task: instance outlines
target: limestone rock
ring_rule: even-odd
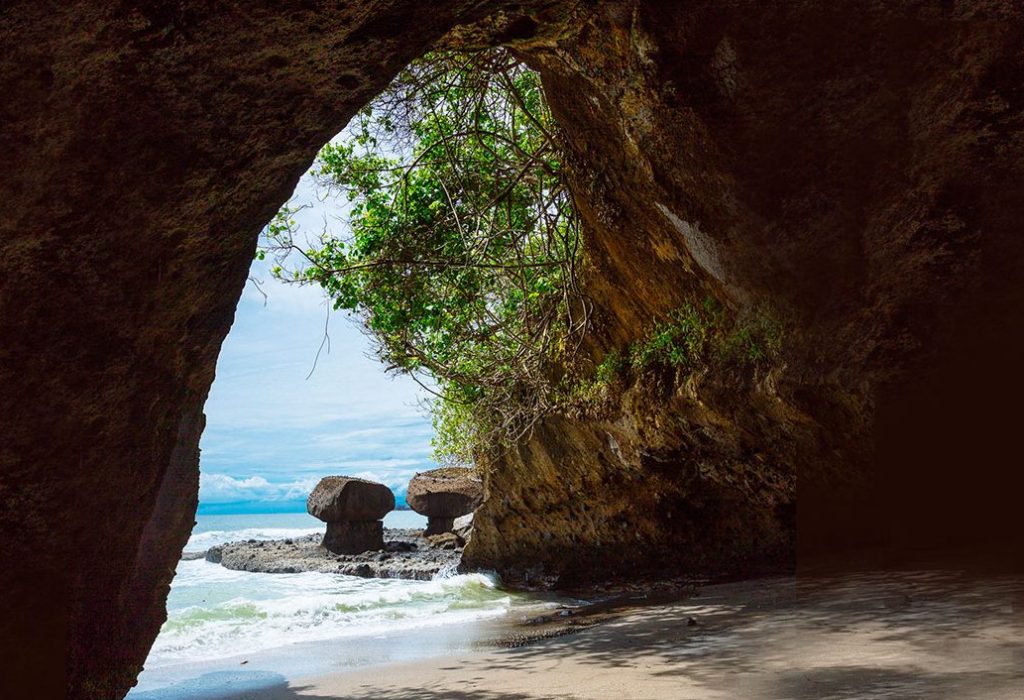
[[[697,375],[677,389],[656,381],[634,385],[602,420],[549,420],[487,471],[490,499],[479,508],[465,564],[496,569],[505,580],[578,581],[638,570],[743,571],[749,562],[791,559],[798,539],[807,554],[893,532],[896,546],[1021,536],[1017,513],[1024,472],[1006,468],[1016,450],[1024,341],[1024,235],[1024,127],[1019,120],[1024,14],[1018,3],[674,3],[640,1],[593,3],[567,27],[552,27],[549,11],[579,3],[546,3],[540,28],[559,37],[519,47],[539,69],[572,166],[568,183],[587,232],[587,288],[602,326],[601,345],[622,349],[682,302],[713,296],[728,305],[788,309],[784,364],[768,372]],[[0,570],[5,602],[3,697],[123,698],[164,621],[166,592],[196,511],[202,410],[259,234],[324,143],[398,71],[457,23],[477,21],[506,2],[253,3],[247,23],[226,3],[115,3],[12,0],[0,21],[2,112],[0,307],[1,531],[6,532]],[[45,509],[49,502],[75,502],[75,508]],[[21,679],[32,692],[9,691]]]
[[[216,562],[229,569],[273,574],[280,573],[315,572],[394,579],[430,580],[442,570],[455,568],[461,559],[462,544],[453,535],[441,536],[452,538],[455,547],[443,540],[444,547],[434,544],[417,529],[390,529],[384,528],[384,549],[353,554],[333,553],[321,545],[321,537],[315,534],[284,540],[231,542],[211,549],[217,551]]]
[[[339,476],[329,476],[322,479],[313,490],[307,500],[307,510],[309,514],[327,523],[347,521],[378,521],[394,508],[395,504],[394,496],[390,489],[379,483],[359,478]]]
[[[336,554],[358,554],[369,551],[384,549],[383,530],[383,524],[379,519],[370,521],[337,521],[328,523],[322,543],[323,547]]]
[[[355,554],[384,548],[382,518],[395,507],[394,494],[383,484],[359,478],[339,476],[323,477],[307,498],[307,512],[328,524],[322,543],[323,547],[336,554]]]
[[[454,519],[471,513],[483,501],[483,484],[473,469],[443,468],[417,474],[410,482],[406,498],[409,505],[415,512],[428,516],[428,526],[425,532],[429,535],[452,531],[454,524]]]
[[[435,534],[427,536],[426,539],[430,547],[438,549],[449,550],[454,550],[462,548],[465,543],[463,539],[453,532],[442,532],[444,533]]]
[[[471,539],[473,528],[473,523],[474,513],[469,514],[455,519],[453,525],[453,532],[465,542],[467,542]]]

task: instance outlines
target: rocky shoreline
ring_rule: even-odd
[[[202,555],[194,555],[190,558],[201,556],[208,561],[235,570],[264,573],[294,573],[307,572],[336,573],[367,578],[391,578],[429,580],[443,570],[454,570],[460,562],[465,541],[461,536],[453,533],[426,537],[419,529],[385,529],[384,531],[384,550],[353,554],[334,554],[321,545],[323,535],[315,534],[303,537],[279,540],[251,540],[229,543],[212,547]]]

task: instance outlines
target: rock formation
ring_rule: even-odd
[[[687,298],[711,296],[738,313],[768,305],[785,318],[785,357],[769,372],[639,377],[600,413],[552,417],[528,441],[485,469],[486,500],[475,516],[467,562],[497,568],[507,580],[564,581],[667,564],[712,572],[792,561],[794,555],[867,543],[944,545],[1002,538],[1021,552],[1016,503],[1024,472],[1012,470],[1024,351],[1024,102],[1024,9],[1008,0],[971,3],[865,2],[734,3],[717,1],[501,2],[368,0],[234,5],[185,1],[12,0],[0,8],[0,240],[0,426],[0,507],[4,697],[120,698],[132,683],[165,616],[163,601],[195,513],[202,409],[261,228],[292,190],[320,147],[403,66],[456,25],[508,7],[507,21],[479,25],[451,40],[511,43],[540,70],[566,141],[587,247],[587,287],[600,312],[594,357],[638,339],[646,325]]]
[[[356,554],[384,548],[382,518],[395,507],[394,495],[388,487],[376,482],[352,477],[328,476],[320,480],[307,499],[307,512],[328,524],[321,545],[331,552],[338,554]]]
[[[425,532],[427,536],[451,532],[456,518],[472,513],[480,504],[483,498],[483,484],[473,469],[448,467],[416,474],[410,482],[406,497],[409,507],[418,513],[428,517],[428,524]]]
[[[502,3],[459,0],[425,3],[373,0],[284,3],[266,0],[237,5],[183,1],[14,0],[0,5],[0,199],[5,203],[0,232],[6,250],[0,258],[0,509],[0,589],[12,604],[4,616],[0,647],[10,671],[0,681],[2,697],[120,698],[132,684],[165,617],[164,603],[179,555],[194,522],[198,488],[198,442],[204,426],[203,404],[253,256],[258,233],[288,196],[323,144],[397,72],[458,22],[480,19]],[[76,503],[76,507],[45,514],[46,502]]]
[[[1018,3],[658,3],[604,3],[554,40],[533,41],[519,48],[542,73],[549,100],[565,134],[590,265],[588,291],[598,308],[600,353],[624,348],[686,299],[712,298],[741,315],[771,308],[784,325],[782,358],[764,371],[663,372],[629,377],[602,410],[552,417],[520,446],[484,469],[488,498],[478,512],[464,562],[495,567],[507,582],[572,583],[601,572],[626,576],[669,568],[739,573],[807,561],[852,546],[881,547],[888,562],[914,547],[948,547],[1001,539],[1007,547],[997,565],[1021,565],[1021,541],[1011,517],[1024,477],[1005,468],[1013,453],[1011,421],[1024,381],[1017,358],[1024,357],[1024,119],[1019,75],[1024,74],[1024,11]]]
[[[420,530],[384,528],[384,550],[367,551],[357,554],[336,554],[322,547],[319,535],[272,541],[251,540],[215,546],[199,556],[230,569],[264,573],[293,573],[313,571],[324,573],[337,573],[353,576],[398,579],[430,580],[442,570],[458,566],[462,549],[462,540],[434,542],[432,538],[424,538]]]

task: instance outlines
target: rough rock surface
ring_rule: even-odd
[[[476,471],[471,469],[447,467],[418,473],[410,480],[406,496],[408,506],[418,513],[428,517],[428,524],[425,534],[431,535],[449,532],[453,529],[455,519],[471,513],[481,503],[483,496],[483,485]]]
[[[205,422],[202,409],[254,252],[258,233],[291,192],[317,152],[395,73],[459,21],[476,21],[502,2],[459,0],[424,3],[384,0],[218,3],[195,0],[14,0],[0,4],[0,237],[4,246],[0,266],[0,532],[19,534],[0,543],[0,588],[11,605],[3,617],[0,647],[9,670],[0,681],[0,696],[14,697],[121,698],[131,686],[166,615],[164,604],[177,559],[192,527],[198,493],[198,443]],[[48,513],[44,503],[76,503],[75,507]]]
[[[326,549],[337,554],[357,554],[370,551],[380,550],[384,548],[383,530],[383,521],[338,521],[327,523],[326,530],[320,544]]]
[[[514,21],[502,35],[540,67],[567,140],[574,192],[585,220],[589,291],[601,311],[600,349],[622,346],[686,296],[714,296],[735,309],[769,303],[787,313],[785,361],[769,375],[668,377],[626,389],[619,405],[601,416],[566,416],[541,426],[532,441],[489,469],[467,560],[542,582],[600,574],[589,565],[608,558],[620,572],[649,561],[715,568],[791,556],[794,540],[803,552],[872,540],[894,545],[962,543],[1000,535],[1021,552],[1017,515],[1024,471],[1013,470],[1024,351],[1024,119],[1024,11],[1017,2],[659,2],[587,2],[570,22],[542,11]],[[403,65],[460,20],[474,20],[504,3],[363,1],[214,3],[13,0],[0,8],[0,234],[5,250],[0,259],[0,524],[2,551],[4,697],[119,698],[132,683],[165,616],[163,604],[195,511],[203,405],[261,227],[287,197],[319,147]]]
[[[354,477],[328,476],[320,480],[307,499],[307,510],[309,514],[327,523],[346,521],[376,521],[381,519],[395,507],[394,495],[388,487],[380,483]]]
[[[229,569],[268,573],[294,573],[312,571],[365,577],[428,580],[443,570],[456,568],[463,549],[457,542],[453,547],[446,542],[434,544],[415,529],[384,529],[384,550],[351,555],[335,554],[320,546],[319,536],[315,535],[287,540],[234,542],[212,548],[204,555],[208,561],[219,563]]]
[[[1023,473],[1007,471],[1016,399],[1024,388],[1018,359],[1024,355],[1024,104],[1019,77],[1024,69],[1024,11],[1018,3],[651,2],[602,3],[556,38],[519,46],[541,72],[556,116],[564,126],[574,191],[585,222],[589,292],[599,308],[598,352],[624,347],[684,300],[711,297],[739,313],[768,306],[784,320],[783,359],[768,371],[752,374],[709,371],[641,378],[598,414],[551,418],[527,443],[491,465],[466,562],[496,567],[506,580],[567,583],[601,573],[627,575],[648,565],[740,572],[854,545],[880,545],[892,560],[908,549],[1001,538],[1015,545],[1000,565],[1021,559],[1020,533],[1011,520]]]
[[[328,524],[321,545],[334,554],[358,554],[369,551],[384,549],[383,528],[382,518],[395,507],[394,495],[388,487],[377,482],[352,477],[328,476],[320,480],[307,499],[307,512]]]
[[[453,532],[465,542],[467,542],[472,538],[473,524],[473,513],[456,518],[453,524]]]

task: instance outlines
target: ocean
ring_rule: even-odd
[[[440,575],[431,581],[369,579],[325,573],[269,574],[236,571],[200,559],[179,561],[167,603],[168,617],[151,650],[136,688],[127,696],[135,700],[174,700],[186,698],[219,697],[225,683],[234,688],[355,667],[451,653],[478,644],[485,632],[480,622],[508,616],[516,607],[535,606],[537,601],[501,590],[495,577],[484,573]],[[324,524],[305,513],[253,515],[199,515],[185,552],[202,551],[216,544],[247,539],[282,539],[323,531]],[[424,527],[426,519],[411,511],[394,511],[385,518],[385,527]]]

